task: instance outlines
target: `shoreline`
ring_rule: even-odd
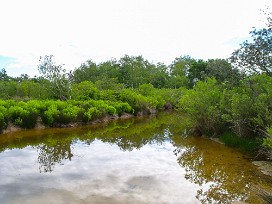
[[[30,129],[22,128],[17,126],[12,123],[9,123],[8,127],[5,129],[3,131],[0,135],[0,138],[2,134],[3,135],[18,132],[26,130],[40,130],[54,128],[73,128],[82,126],[87,125],[93,125],[105,123],[116,120],[121,119],[127,119],[135,117],[140,117],[144,115],[138,115],[136,116],[132,114],[128,113],[125,113],[120,116],[116,115],[107,115],[104,117],[91,121],[86,123],[82,122],[77,122],[66,124],[59,124],[51,127],[49,126],[45,126],[39,118],[37,121],[37,123],[35,127]],[[150,115],[154,115],[156,114],[152,114]]]

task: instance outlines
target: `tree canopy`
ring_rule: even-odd
[[[271,13],[267,13],[267,27],[260,29],[254,29],[250,32],[252,39],[246,41],[241,44],[240,48],[234,51],[230,59],[233,64],[237,67],[242,68],[248,73],[261,73],[263,72],[272,77],[272,26]]]

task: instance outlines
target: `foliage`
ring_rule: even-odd
[[[9,111],[9,116],[11,120],[14,124],[23,128],[34,128],[37,122],[38,114],[39,113],[37,109],[28,105],[28,104],[24,102],[20,102],[16,105],[18,106],[11,106],[8,111]]]
[[[187,87],[189,82],[189,80],[187,76],[189,71],[189,69],[194,61],[195,60],[188,56],[182,56],[180,57],[175,59],[170,66],[169,65],[171,79],[169,83],[169,87],[172,88]]]
[[[84,122],[88,122],[97,117],[100,115],[99,111],[96,109],[98,108],[93,107],[89,108],[86,112],[84,112],[83,116],[83,120]]]
[[[66,70],[62,68],[62,65],[55,65],[53,55],[48,56],[48,55],[45,56],[40,58],[40,64],[38,65],[38,69],[40,73],[46,79],[50,81],[52,85],[50,91],[52,91],[53,95],[56,99],[65,99],[70,98],[71,92],[70,94],[71,86],[71,73],[66,73]]]
[[[189,68],[188,72],[189,86],[189,87],[193,87],[198,81],[204,81],[206,79],[207,75],[207,62],[206,62],[203,60],[195,60]]]
[[[97,65],[91,60],[89,60],[85,63],[81,64],[81,66],[75,70],[74,69],[73,76],[73,80],[75,83],[79,83],[85,81],[90,81],[94,83],[95,83],[97,74]]]
[[[219,84],[224,83],[230,87],[230,88],[234,86],[238,85],[240,80],[243,79],[243,76],[237,68],[233,68],[232,66],[227,60],[223,59],[211,59],[207,61],[207,76],[210,77],[214,77],[217,81]]]
[[[262,146],[263,146],[265,152],[271,160],[272,158],[272,128],[271,126],[267,128],[267,131],[266,136],[263,140]]]
[[[120,93],[120,95],[119,96],[121,101],[126,102],[133,108],[135,112],[134,113],[136,114],[140,112],[142,113],[149,114],[155,111],[158,104],[158,102],[155,98],[151,97],[147,97],[137,93],[130,89],[123,89]]]
[[[84,81],[77,84],[73,84],[72,89],[72,98],[75,100],[83,100],[94,99],[98,99],[99,97],[99,91],[98,89],[92,82],[88,81]]]
[[[1,80],[5,81],[9,80],[9,76],[7,74],[6,70],[3,68],[4,69],[0,70],[0,80],[3,81]]]
[[[199,81],[194,88],[194,89],[186,91],[179,101],[179,109],[188,113],[194,122],[198,130],[203,134],[209,135],[214,134],[218,134],[222,132],[225,126],[224,122],[221,117],[222,113],[220,107],[220,103],[222,95],[222,91],[221,86],[217,85],[217,81],[213,78],[214,79],[209,79],[205,82]]]
[[[272,76],[272,57],[271,59],[272,51],[272,31],[271,16],[268,15],[267,22],[268,20],[267,26],[266,28],[260,29],[255,29],[250,32],[252,39],[251,41],[246,41],[242,43],[240,48],[234,51],[230,59],[232,63],[236,66],[240,68],[244,68],[247,72],[252,73],[252,72],[256,73],[260,73],[263,72],[270,76]]]
[[[3,107],[5,106],[0,106],[0,133],[2,133],[5,128],[6,130],[6,128],[8,124],[8,115],[7,108]]]
[[[223,134],[223,135],[219,137],[219,140],[228,146],[238,148],[244,151],[253,152],[258,150],[261,144],[261,140],[257,138],[248,138],[240,137],[232,133],[227,132]]]
[[[272,107],[272,78],[265,75],[255,75],[251,77],[244,80],[242,84],[238,87],[234,89],[231,99],[231,113],[232,123],[234,127],[236,134],[249,137],[258,135],[261,136],[266,129],[272,122],[272,117],[270,111]]]
[[[117,114],[120,116],[124,113],[126,112],[127,113],[132,113],[133,115],[134,111],[130,105],[126,102],[109,102],[110,105],[115,109]]]

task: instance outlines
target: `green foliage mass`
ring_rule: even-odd
[[[226,88],[225,84],[218,84],[214,78],[204,82],[199,81],[193,89],[186,91],[179,101],[179,109],[189,114],[195,122],[196,127],[199,128],[202,133],[207,134],[217,134],[225,131],[232,130],[237,135],[243,137],[255,137],[257,136],[262,137],[267,128],[272,124],[272,117],[271,113],[272,107],[272,78],[264,74],[262,75],[254,75],[242,81],[239,86],[233,87],[232,89]]]
[[[222,115],[222,110],[220,106],[221,99],[222,95],[222,90],[220,86],[218,86],[216,80],[213,78],[209,79],[205,82],[199,81],[193,89],[187,90],[181,98],[179,102],[179,109],[189,114],[194,122],[195,126],[203,134],[208,134],[208,135],[221,133],[225,126],[224,122],[221,117]]]
[[[58,100],[29,100],[25,101],[7,100],[0,100],[0,128],[1,132],[6,128],[9,122],[10,122],[17,126],[24,128],[34,128],[39,119],[44,125],[52,127],[65,125],[71,123],[80,122],[89,122],[104,117],[108,115],[112,116],[116,115],[120,116],[126,113],[134,114],[143,113],[150,114],[163,107],[164,101],[160,95],[156,95],[159,91],[151,85],[143,85],[141,91],[144,95],[140,94],[138,90],[128,89],[123,88],[119,90],[100,90],[91,82],[86,81],[73,86],[77,88],[75,95],[77,100],[68,100],[64,101]],[[144,87],[149,87],[149,91]]]
[[[24,102],[19,102],[17,105],[11,106],[8,110],[9,117],[10,119],[14,124],[23,128],[34,128],[36,124],[38,116],[39,111],[34,107],[31,106]]]

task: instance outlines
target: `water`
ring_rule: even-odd
[[[163,113],[156,117],[115,121],[90,127],[84,127],[68,129],[51,129],[31,131],[25,131],[0,136],[0,203],[40,203],[173,203],[230,203],[234,201],[246,201],[250,203],[264,203],[255,191],[260,188],[270,192],[272,188],[271,178],[262,174],[251,162],[249,158],[237,151],[205,138],[190,137],[185,135],[186,119],[178,114]]]

